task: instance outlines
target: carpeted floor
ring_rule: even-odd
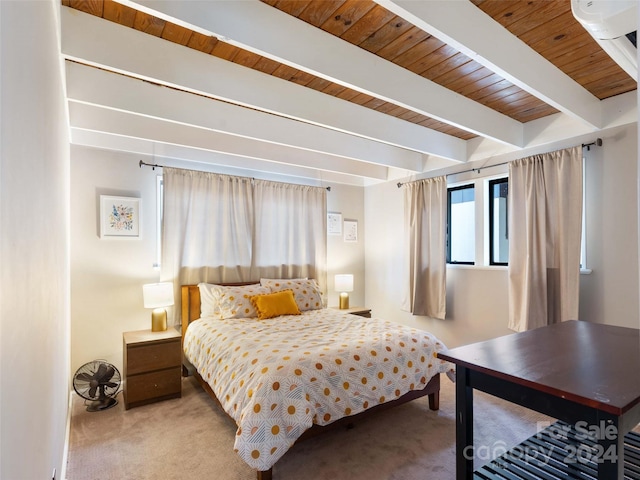
[[[254,480],[256,475],[233,451],[235,426],[191,377],[183,379],[183,397],[125,411],[121,401],[111,409],[93,413],[87,412],[81,398],[74,395],[72,410],[67,480],[124,480],[169,479]],[[454,384],[443,375],[440,408],[437,412],[429,411],[427,398],[419,399],[391,410],[377,414],[357,424],[351,429],[339,429],[296,444],[273,468],[274,480],[451,480],[455,478],[455,401]],[[476,467],[536,432],[539,421],[549,421],[547,417],[479,392],[474,392],[475,442],[479,458]]]

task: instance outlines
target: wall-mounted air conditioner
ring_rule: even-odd
[[[636,36],[638,20],[638,0],[571,0],[572,11],[574,16],[610,56],[621,67],[634,79],[638,80],[638,70]]]

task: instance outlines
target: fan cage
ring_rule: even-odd
[[[85,400],[85,404],[89,401],[87,408],[88,411],[94,411],[103,410],[111,407],[117,404],[116,395],[120,392],[121,378],[119,370],[113,365],[103,360],[94,360],[83,365],[77,370],[73,378],[73,385],[74,389],[79,396]]]

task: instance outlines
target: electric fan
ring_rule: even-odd
[[[121,378],[120,373],[115,366],[101,360],[97,360],[87,363],[80,367],[76,372],[73,379],[73,386],[76,393],[86,400],[91,401],[85,409],[90,412],[105,410],[114,406],[118,403],[115,397],[118,392]]]

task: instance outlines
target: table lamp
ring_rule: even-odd
[[[165,307],[170,306],[174,304],[174,299],[173,284],[170,282],[163,282],[161,283],[147,284],[143,285],[143,289],[144,307],[154,309],[152,313],[152,331],[165,331],[167,328],[167,313]]]
[[[339,274],[335,276],[335,281],[334,285],[335,291],[341,292],[339,302],[339,309],[349,309],[349,297],[347,292],[353,291],[354,282],[354,278],[352,274]]]

